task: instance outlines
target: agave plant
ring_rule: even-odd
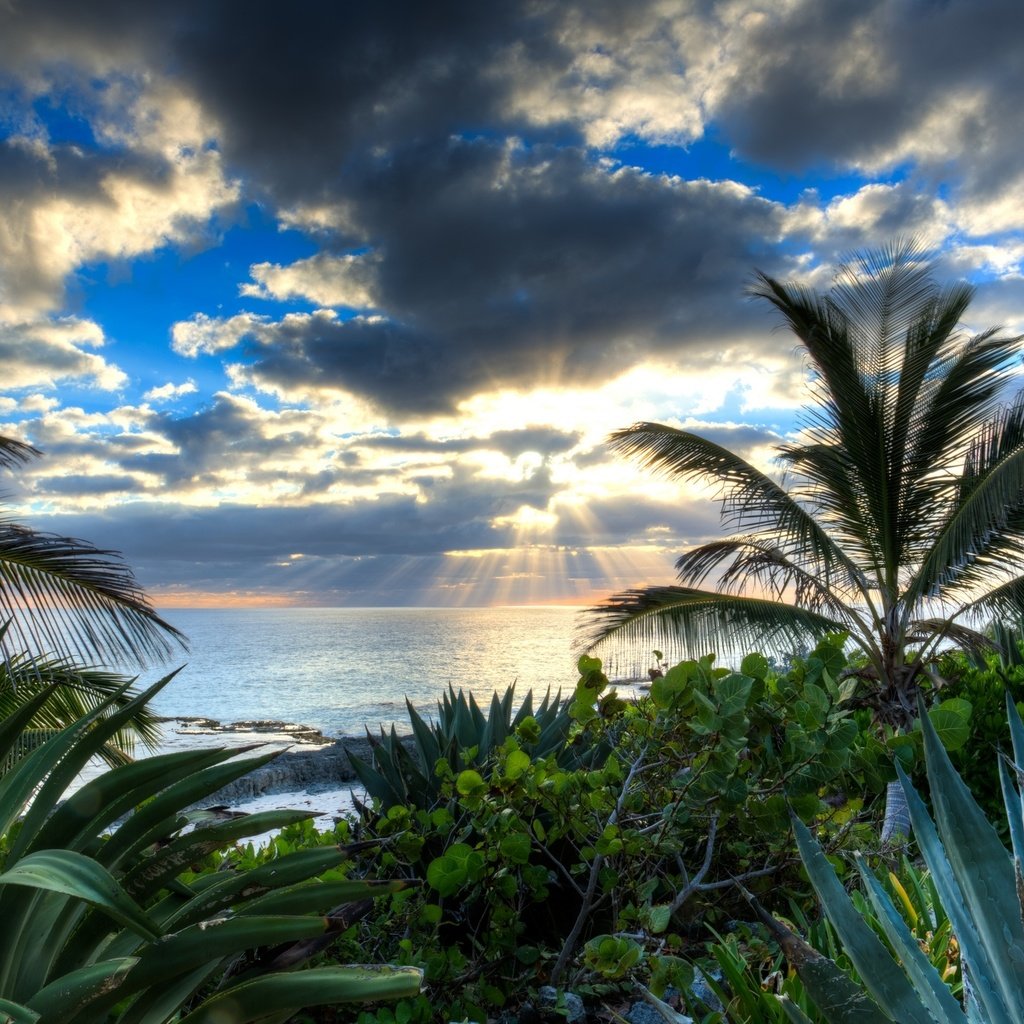
[[[861,917],[825,855],[804,826],[794,819],[798,848],[812,882],[854,968],[863,980],[863,987],[780,923],[765,917],[822,1013],[831,1024],[892,1021],[903,1024],[1024,1024],[1024,801],[1019,790],[1024,774],[1024,726],[1010,697],[1006,699],[1015,761],[1012,769],[999,762],[1013,853],[1007,849],[951,763],[927,715],[920,713],[934,821],[908,778],[897,765],[919,847],[959,945],[966,1006],[962,1006],[925,955],[873,872],[858,858],[857,865],[869,899],[896,959]],[[783,1004],[790,1021],[806,1024],[807,1016],[788,1000]]]
[[[193,750],[155,756],[106,771],[61,802],[70,780],[133,713],[167,682],[167,677],[110,715],[103,706],[40,744],[0,778],[0,1017],[20,1024],[115,1021],[121,1024],[161,1024],[170,1020],[237,1024],[256,1019],[279,1023],[307,1005],[413,996],[419,989],[420,972],[411,968],[337,966],[291,971],[351,923],[345,906],[410,884],[320,877],[350,858],[353,849],[335,846],[298,851],[248,871],[224,870],[182,877],[186,869],[237,840],[308,818],[309,812],[284,810],[227,818],[182,810],[275,756],[272,752],[235,759],[238,749]],[[50,695],[44,690],[0,723],[0,760],[10,752],[26,724]]]
[[[596,748],[579,753],[565,746],[573,720],[569,712],[571,703],[547,691],[540,705],[534,711],[532,689],[514,714],[514,683],[501,697],[495,691],[486,716],[473,696],[450,686],[439,702],[436,720],[428,724],[407,699],[406,703],[412,730],[412,743],[415,755],[411,754],[392,724],[389,734],[381,727],[379,740],[367,731],[372,753],[370,765],[349,750],[348,755],[357,776],[369,795],[380,802],[382,809],[400,805],[428,809],[435,805],[440,795],[440,780],[433,770],[439,760],[445,760],[453,771],[484,764],[510,735],[518,731],[525,750],[540,758],[560,751],[564,759],[598,756]]]

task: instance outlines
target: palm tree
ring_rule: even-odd
[[[1024,392],[1007,395],[1011,364],[1020,360],[1020,339],[992,329],[970,336],[960,324],[974,291],[966,282],[942,287],[933,279],[934,264],[914,241],[898,240],[885,249],[858,255],[839,268],[834,284],[826,295],[758,273],[751,293],[777,308],[807,357],[813,400],[800,437],[775,449],[784,472],[781,483],[705,437],[660,424],[639,423],[611,435],[611,446],[646,466],[684,480],[717,481],[721,486],[722,520],[733,535],[690,549],[676,561],[679,585],[630,590],[590,612],[588,647],[616,640],[658,646],[675,641],[689,654],[735,654],[759,645],[794,650],[829,632],[845,631],[862,656],[862,696],[879,720],[905,728],[916,714],[916,693],[937,652],[950,645],[976,650],[991,645],[981,628],[994,618],[1021,619],[1024,605]]]
[[[117,552],[99,549],[85,541],[37,531],[14,521],[9,515],[0,519],[0,720],[34,695],[40,686],[53,685],[53,696],[32,723],[24,740],[45,736],[86,713],[128,680],[96,667],[101,664],[140,667],[167,659],[173,652],[184,648],[185,637],[156,613]],[[109,754],[115,761],[136,737],[151,745],[158,734],[156,720],[150,711],[141,708]],[[0,467],[13,470],[42,454],[32,446],[12,438],[0,437]],[[111,713],[136,695],[131,688],[118,699]]]

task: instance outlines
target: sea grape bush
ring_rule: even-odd
[[[423,968],[425,993],[363,1020],[427,1021],[442,1011],[451,1019],[484,1020],[549,981],[597,996],[640,979],[662,985],[672,965],[700,956],[713,928],[724,929],[749,911],[733,880],[738,878],[773,908],[808,896],[789,834],[787,800],[806,821],[816,821],[833,847],[874,840],[873,811],[889,776],[890,738],[866,732],[850,686],[843,682],[843,637],[836,635],[780,673],[756,653],[745,658],[737,671],[716,666],[712,656],[671,666],[636,703],[618,698],[597,659],[584,657],[568,709],[573,722],[565,742],[608,752],[586,766],[566,767],[555,748],[536,754],[537,722],[524,715],[484,760],[472,746],[461,763],[443,755],[430,768],[438,798],[428,806],[396,804],[377,807],[351,826],[354,838],[381,840],[377,866],[393,877],[424,877],[425,887],[392,895],[385,914],[373,913],[354,926],[351,939],[366,955]]]
[[[534,713],[513,714],[505,698],[473,720],[472,740],[497,712],[509,728],[491,734],[486,754],[476,742],[442,750],[433,764],[418,763],[417,773],[429,782],[430,798],[396,802],[393,793],[375,801],[359,819],[342,822],[334,835],[319,836],[306,824],[286,829],[271,847],[276,856],[323,843],[373,841],[372,870],[424,882],[381,899],[343,933],[334,957],[341,961],[359,956],[423,969],[424,993],[361,1014],[360,1024],[418,1024],[439,1019],[484,1021],[514,1011],[542,985],[552,984],[610,1004],[640,984],[654,997],[689,987],[696,963],[722,976],[713,986],[735,1011],[757,1006],[763,978],[779,968],[779,952],[756,925],[734,878],[772,910],[799,920],[813,916],[813,900],[792,843],[788,806],[813,827],[838,866],[844,851],[877,847],[876,821],[895,757],[911,772],[921,763],[921,730],[902,735],[872,724],[850,676],[843,635],[835,635],[780,668],[757,653],[745,657],[737,670],[717,666],[712,656],[668,666],[639,702],[619,698],[597,659],[583,657],[575,690],[546,712],[557,715],[571,758],[559,744],[537,743],[545,725]],[[969,701],[942,691],[928,715],[949,748],[972,739]],[[236,854],[251,868],[270,854],[250,849]],[[370,857],[345,868],[353,879],[372,868]],[[789,976],[776,989],[797,998],[800,986]],[[760,975],[744,974],[743,962],[759,967]],[[689,1011],[699,1019],[708,1010],[694,1004]]]

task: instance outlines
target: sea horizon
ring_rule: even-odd
[[[483,607],[245,607],[160,609],[169,622],[190,638],[190,650],[141,676],[139,682],[151,682],[175,668],[179,674],[152,700],[153,711],[167,718],[204,717],[226,723],[260,720],[311,726],[329,736],[354,736],[394,725],[399,732],[409,731],[406,698],[420,713],[432,718],[447,687],[468,691],[482,704],[514,683],[518,702],[532,689],[536,703],[548,692],[570,693],[576,684],[578,614],[582,605],[487,606]]]

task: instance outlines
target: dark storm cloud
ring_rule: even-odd
[[[758,321],[738,302],[753,262],[773,261],[759,240],[779,231],[780,208],[734,186],[654,178],[629,168],[609,172],[579,150],[511,147],[488,140],[450,140],[412,148],[369,165],[349,182],[356,224],[380,257],[375,289],[386,318],[289,317],[276,324],[258,324],[245,352],[252,360],[251,378],[263,386],[290,389],[335,386],[365,394],[390,410],[424,413],[453,410],[458,401],[477,392],[507,386],[594,384],[654,356],[707,358],[709,337],[722,344]]]
[[[46,0],[0,14],[0,50],[9,69],[76,53],[83,63],[99,63],[112,54],[172,73],[188,85],[222,126],[221,145],[232,163],[254,175],[282,201],[314,198],[341,175],[353,150],[388,144],[396,138],[443,136],[456,129],[490,127],[503,108],[509,84],[492,72],[498,55],[514,46],[525,64],[567,67],[571,59],[549,32],[550,22],[520,3],[423,2],[398,0],[369,4],[314,2],[281,5],[277,0],[254,0],[244,8],[191,0],[155,0],[142,5],[124,0],[101,0],[84,5],[74,0]]]
[[[59,476],[48,477],[37,475],[33,491],[38,496],[44,496],[48,494],[78,496],[107,494],[121,492],[133,493],[138,491],[139,485],[135,478],[127,475],[108,474],[104,475],[63,474]]]
[[[510,457],[515,457],[526,452],[537,452],[543,455],[552,455],[566,452],[579,443],[581,436],[578,432],[570,432],[542,426],[534,426],[518,429],[497,431],[485,437],[457,438],[440,440],[428,438],[421,434],[401,435],[373,435],[359,438],[354,441],[360,448],[383,449],[413,453],[457,454],[484,449],[497,450]]]
[[[934,159],[936,171],[949,171],[948,162],[966,156],[981,178],[995,180],[1020,171],[1016,143],[1022,124],[1024,22],[1018,0],[902,0],[842,0],[831,3],[802,3],[767,13],[736,47],[733,58],[743,74],[734,74],[712,112],[730,141],[744,157],[790,170],[864,162],[885,164],[890,151],[899,159]],[[907,140],[919,135],[930,118],[936,137],[919,138],[908,151]],[[982,160],[970,161],[972,154],[984,152]]]

